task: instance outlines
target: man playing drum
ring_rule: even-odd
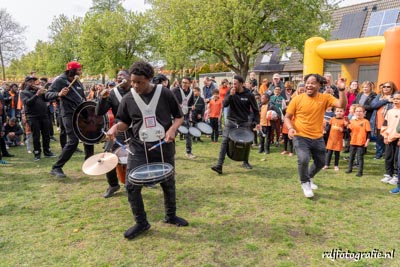
[[[52,84],[48,92],[57,92],[61,96],[60,105],[59,107],[61,112],[62,122],[66,131],[67,138],[67,142],[62,151],[56,163],[52,167],[50,174],[60,178],[65,178],[66,176],[62,169],[63,167],[72,156],[79,144],[79,140],[73,130],[73,113],[78,106],[86,100],[84,92],[84,86],[78,79],[82,74],[82,65],[76,61],[70,61],[66,67],[66,71],[59,76]],[[94,146],[92,145],[84,144],[85,160],[94,154]]]
[[[114,87],[111,91],[107,89],[101,91],[99,100],[96,106],[96,115],[101,116],[107,113],[110,108],[112,109],[112,112],[115,118],[116,117],[119,105],[121,101],[123,96],[130,92],[130,82],[129,75],[127,70],[120,70],[117,75],[117,81],[119,85],[118,87]],[[103,194],[104,198],[108,198],[114,195],[120,188],[119,182],[117,174],[117,167],[112,170],[106,174],[107,179],[109,186],[104,195]],[[116,137],[119,142],[122,143],[129,138],[127,132],[120,132]],[[115,151],[119,146],[115,144],[112,150]],[[125,176],[120,178],[121,182],[125,182]],[[118,123],[115,120],[114,123]]]
[[[224,161],[228,148],[229,134],[233,129],[238,128],[245,128],[250,129],[250,123],[248,118],[251,111],[254,112],[254,120],[257,124],[256,128],[260,131],[260,119],[259,115],[258,106],[256,102],[255,97],[248,89],[243,86],[244,80],[241,76],[235,74],[233,82],[233,86],[230,90],[226,95],[223,101],[223,107],[229,107],[228,115],[225,124],[222,141],[220,149],[219,157],[217,165],[210,168],[219,174],[222,174],[222,168]],[[247,169],[252,169],[252,167],[248,161],[248,155],[241,166]]]
[[[175,143],[173,142],[178,128],[183,123],[183,116],[179,105],[173,93],[167,88],[160,85],[156,86],[151,83],[154,73],[153,67],[147,62],[140,61],[133,64],[129,71],[133,90],[123,98],[120,104],[117,115],[118,123],[113,125],[107,133],[108,136],[115,137],[119,131],[131,130],[130,149],[134,154],[134,156],[129,155],[127,171],[128,173],[137,167],[151,163],[164,162],[174,166],[175,160]],[[147,219],[141,192],[143,186],[127,182],[126,187],[128,194],[128,198],[136,223],[135,225],[127,230],[124,235],[126,239],[132,239],[149,229],[150,225]],[[160,183],[164,194],[165,218],[163,222],[180,226],[187,226],[188,222],[184,219],[176,216],[176,201],[175,178],[173,173]],[[153,146],[160,143],[162,139],[166,142],[152,150],[148,151]]]

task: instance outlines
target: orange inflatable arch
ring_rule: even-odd
[[[367,63],[379,63],[379,71],[377,85],[389,80],[394,82],[399,89],[400,87],[400,26],[396,26],[385,31],[384,36],[378,36],[332,41],[326,41],[320,37],[312,37],[305,42],[304,57],[304,63],[303,74],[316,73],[323,75],[324,69],[324,60],[332,59],[355,59],[355,61],[349,64],[342,64],[341,69],[341,76],[346,78],[348,82],[358,78],[358,69],[360,65]]]

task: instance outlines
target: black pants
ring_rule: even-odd
[[[325,164],[325,166],[330,166],[330,164],[333,152],[334,152],[335,155],[334,160],[334,166],[339,166],[340,151],[327,150]]]
[[[348,166],[348,170],[350,170],[351,172],[352,169],[356,154],[357,154],[357,159],[359,164],[358,169],[358,174],[363,174],[364,156],[365,151],[365,147],[364,146],[360,146],[350,145],[350,156]]]
[[[289,153],[293,153],[293,141],[290,139],[289,138],[288,134],[284,134],[283,132],[282,137],[283,135],[284,145],[284,151],[288,151],[288,143],[289,145]]]
[[[42,137],[43,152],[46,153],[50,151],[50,144],[49,123],[48,118],[47,116],[44,116],[40,117],[29,117],[27,118],[29,126],[30,126],[32,135],[34,152],[35,155],[40,155],[42,150],[41,149],[41,144],[40,139],[41,135]]]
[[[391,176],[394,174],[397,174],[397,158],[399,149],[397,145],[398,139],[397,139],[385,145],[385,173]]]
[[[62,118],[58,113],[57,116],[57,122],[59,129],[60,127],[59,138],[61,148],[65,148],[64,147],[67,141],[67,137],[64,125],[62,119]]]
[[[223,133],[222,141],[219,154],[218,165],[222,166],[224,162],[225,157],[227,153],[228,147],[229,137],[229,131],[235,128],[245,128],[249,129],[250,125],[250,122],[246,122],[236,123],[229,120],[228,119],[225,123],[225,127]],[[246,159],[245,162],[248,162],[248,159]]]
[[[218,141],[219,131],[219,122],[218,118],[210,118],[210,124],[213,130],[211,137],[211,141],[213,142],[217,142]]]
[[[259,152],[269,152],[270,148],[270,140],[272,128],[272,126],[262,126],[261,133],[259,134],[260,140],[260,145]]]
[[[49,133],[50,137],[53,137],[54,136],[54,132],[53,123],[54,113],[48,112],[48,117],[49,129]]]
[[[67,142],[65,146],[64,146],[60,155],[57,161],[53,166],[53,168],[62,168],[66,163],[72,156],[76,149],[79,143],[79,139],[78,138],[73,131],[73,125],[72,116],[67,116],[69,117],[62,117],[62,121],[66,131],[67,138]],[[94,147],[95,146],[91,145],[84,144],[85,156],[85,160],[94,154]]]
[[[129,183],[128,176],[126,182],[126,187],[128,194],[128,200],[135,219],[136,223],[141,224],[146,224],[147,219],[142,196],[141,191],[144,186]],[[164,194],[164,205],[166,218],[173,218],[176,214],[176,191],[174,173],[164,182],[160,183]],[[128,161],[127,176],[130,172],[131,169],[147,163],[144,148],[145,147],[139,145],[134,148],[130,147],[135,156],[133,158],[129,154]],[[163,145],[164,162],[168,163],[174,166],[175,144],[173,143],[168,143]],[[149,163],[154,162],[162,162],[161,151],[160,147],[158,147],[148,152]],[[156,143],[148,143],[148,148],[149,148]]]

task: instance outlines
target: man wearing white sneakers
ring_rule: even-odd
[[[329,107],[339,107],[344,108],[347,104],[347,98],[345,94],[346,79],[340,79],[338,83],[339,93],[339,100],[330,94],[322,94],[317,91],[326,84],[326,80],[318,74],[309,74],[304,77],[306,92],[293,98],[286,110],[285,123],[288,128],[288,137],[293,140],[294,145],[298,159],[298,170],[303,191],[305,196],[308,198],[314,197],[313,191],[319,187],[313,183],[312,178],[321,170],[324,165],[324,160],[326,151],[323,136],[323,122],[325,110]],[[310,156],[314,159],[313,163],[309,168]],[[294,121],[291,120],[294,116]]]

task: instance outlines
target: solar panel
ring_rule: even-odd
[[[363,11],[359,12],[357,12],[349,14],[345,14],[342,18],[340,26],[338,30],[333,37],[336,39],[342,39],[359,38],[361,34],[364,23],[366,18],[367,12]]]
[[[393,9],[389,10],[386,10],[384,13],[383,22],[382,20],[382,25],[396,23],[399,15],[399,10],[397,9]]]
[[[398,16],[399,16],[400,9],[388,9],[390,10],[385,10],[376,12],[372,12],[370,18],[367,29],[365,35],[365,37],[370,36],[376,36],[383,35],[386,30],[392,27],[397,25]]]

